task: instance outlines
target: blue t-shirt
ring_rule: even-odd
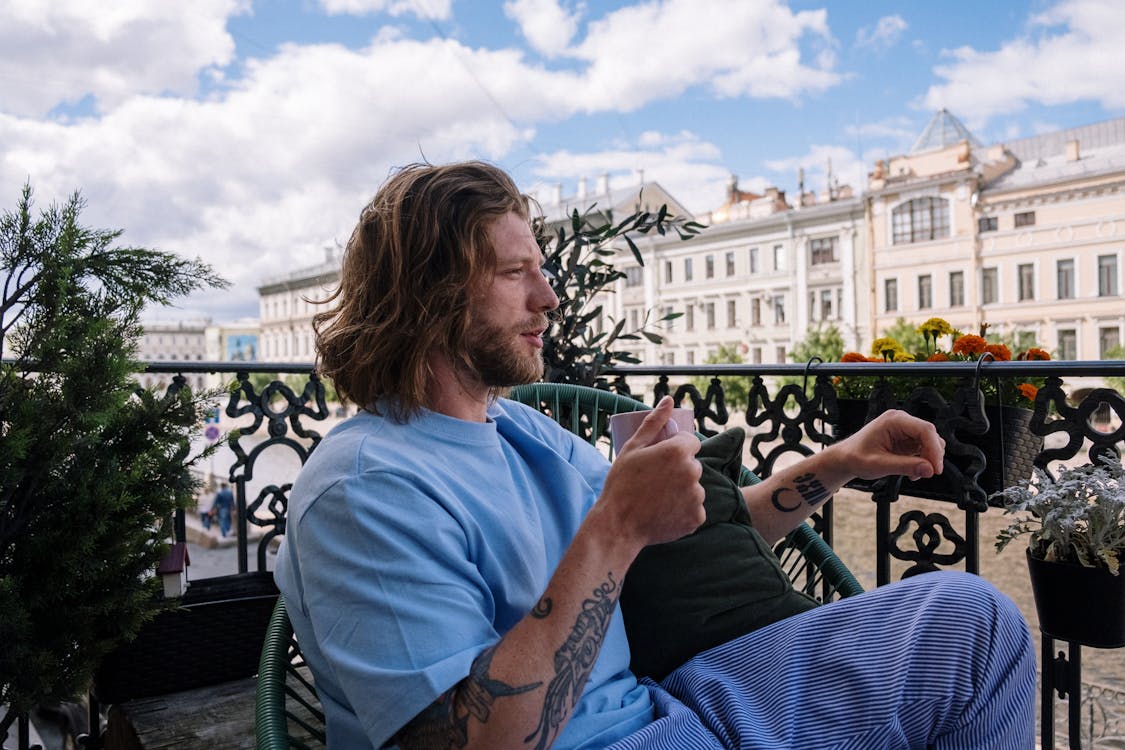
[[[405,424],[364,412],[348,420],[327,435],[304,466],[291,492],[286,535],[277,557],[276,578],[325,709],[330,746],[338,748],[379,748],[392,734],[467,674],[474,659],[529,613],[541,597],[559,561],[600,492],[609,464],[599,452],[529,407],[503,399],[489,407],[487,423],[468,422],[427,411]],[[649,693],[628,670],[629,651],[619,608],[579,703],[553,749],[604,747],[653,721],[653,708]]]

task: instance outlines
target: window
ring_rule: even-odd
[[[897,278],[889,278],[884,280],[884,308],[886,312],[898,311],[898,291]]]
[[[714,329],[716,324],[715,315],[715,302],[707,302],[705,306],[706,325],[708,329]]]
[[[673,281],[673,263],[670,261],[665,261],[664,268],[664,280],[666,284],[671,284]]]
[[[756,326],[761,326],[761,299],[756,297],[751,300],[751,325]]]
[[[749,269],[751,274],[759,273],[759,248],[754,247],[749,249]]]
[[[998,275],[996,267],[982,268],[981,281],[981,304],[995,304],[998,300]]]
[[[756,346],[751,348],[751,360],[752,364],[762,364],[762,347]]]
[[[837,242],[837,237],[829,237],[825,238],[818,238],[810,240],[809,244],[810,256],[810,265],[817,265],[837,262],[837,254],[836,250]]]
[[[729,251],[725,253],[725,262],[726,276],[729,277],[735,274],[735,253]]]
[[[785,270],[785,264],[784,249],[783,245],[775,245],[773,248],[773,266],[775,271],[781,271]]]
[[[1034,268],[1033,264],[1020,264],[1017,269],[1018,273],[1018,299],[1021,301],[1034,299],[1034,287],[1035,281]]]
[[[684,319],[685,319],[685,328],[690,331],[694,329],[694,307],[693,303],[689,302],[686,307]]]
[[[959,307],[965,305],[964,274],[961,270],[949,273],[949,281],[950,307]]]
[[[1073,259],[1064,259],[1056,261],[1057,295],[1057,299],[1071,299],[1075,297],[1075,265]]]
[[[1117,255],[1102,255],[1098,257],[1098,292],[1099,296],[1114,296],[1118,294],[1118,288]]]
[[[686,258],[684,261],[684,273],[685,281],[692,281],[693,277],[692,258]]]
[[[892,226],[893,244],[903,244],[933,240],[949,236],[949,211],[948,202],[942,198],[924,197],[914,199],[895,208],[892,212]]]
[[[639,329],[639,313],[637,309],[631,309],[629,312],[629,325],[631,330],[635,331]]]
[[[1119,329],[1116,327],[1104,327],[1099,329],[1099,355],[1101,359],[1105,359],[1108,352],[1113,349],[1119,347],[1121,342]]]
[[[625,269],[625,287],[637,287],[642,285],[643,281],[643,269],[639,266],[632,266]]]
[[[736,328],[738,324],[737,319],[737,301],[732,299],[727,301],[727,328]]]
[[[978,233],[982,233],[994,231],[997,231],[998,227],[998,217],[983,217],[978,219]]]
[[[827,320],[833,318],[833,299],[832,290],[825,289],[820,291],[820,320]]]
[[[785,311],[785,297],[782,295],[776,295],[771,299],[773,300],[774,314],[774,324],[782,324],[786,322]]]
[[[933,306],[932,289],[932,276],[928,274],[918,276],[918,309],[928,309]]]
[[[776,348],[776,359],[777,363],[786,363],[786,347],[783,345],[778,345]]]
[[[705,258],[705,278],[710,279],[714,278],[715,270],[714,255],[707,255]]]
[[[1036,218],[1034,210],[1027,212],[1019,212],[1014,215],[1014,227],[1033,226],[1036,222]]]
[[[665,320],[665,330],[672,331],[675,327],[675,318],[670,318],[674,313],[674,308],[671,306],[665,306],[663,309],[663,317]]]
[[[695,365],[695,351],[687,351],[687,365]]]
[[[1077,338],[1075,329],[1058,329],[1058,347],[1057,358],[1064,360],[1073,360],[1077,359]]]

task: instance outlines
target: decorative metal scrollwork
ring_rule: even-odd
[[[688,397],[693,410],[693,415],[698,432],[708,437],[717,434],[717,430],[708,427],[708,419],[721,426],[729,421],[729,414],[725,405],[725,395],[720,378],[715,377],[711,379],[705,396],[701,395],[697,387],[691,383],[678,386],[672,395],[674,403],[678,408],[682,405],[684,397]],[[662,376],[654,388],[654,405],[671,392],[667,376]]]
[[[234,488],[237,511],[240,573],[248,569],[247,531],[248,522],[268,530],[258,542],[257,555],[258,570],[265,570],[266,551],[272,539],[284,533],[290,484],[264,486],[253,501],[247,501],[247,482],[253,479],[255,463],[264,452],[282,446],[294,452],[302,465],[321,440],[320,433],[304,428],[301,417],[324,421],[328,416],[324,385],[315,373],[311,374],[300,396],[281,380],[273,380],[259,394],[251,383],[248,372],[237,372],[236,387],[231,389],[225,412],[228,417],[253,416],[252,424],[233,431],[228,443],[236,458],[229,471],[229,478]],[[256,434],[266,421],[268,438],[248,448],[247,438]],[[268,518],[251,517],[261,507],[267,507],[271,513]],[[283,409],[274,408],[278,400],[284,404]],[[299,441],[289,434],[290,428],[295,436],[307,442]]]
[[[1075,408],[1069,405],[1067,395],[1062,389],[1062,380],[1056,376],[1048,376],[1044,385],[1037,393],[1030,428],[1033,433],[1042,436],[1063,433],[1067,436],[1067,443],[1062,447],[1043,449],[1035,460],[1035,465],[1044,470],[1053,478],[1047,464],[1052,460],[1064,460],[1075,456],[1082,448],[1087,439],[1092,443],[1087,455],[1092,463],[1107,461],[1116,462],[1121,460],[1119,443],[1125,440],[1125,397],[1113,389],[1101,388],[1093,390]],[[1092,426],[1093,416],[1103,403],[1118,416],[1122,423],[1112,432],[1102,432]],[[1053,407],[1056,418],[1049,419]]]
[[[942,514],[934,513],[925,513],[919,510],[911,510],[901,515],[897,527],[888,534],[890,554],[897,559],[916,563],[903,573],[903,578],[940,569],[938,565],[955,565],[966,559],[968,548],[968,541],[956,531],[948,518]],[[913,528],[911,535],[916,549],[908,550],[900,548],[897,542]],[[938,551],[944,540],[953,544],[953,552],[943,552]]]

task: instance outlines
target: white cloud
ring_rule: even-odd
[[[687,132],[668,134],[647,130],[633,143],[622,144],[617,148],[584,152],[561,150],[539,156],[532,171],[542,181],[539,187],[564,182],[571,184],[586,177],[589,191],[593,192],[595,181],[604,174],[610,174],[610,189],[635,187],[638,183],[637,169],[644,171],[644,180],[657,182],[694,214],[703,214],[719,206],[725,198],[725,187],[729,174],[728,169],[720,163],[721,153],[715,145]],[[541,200],[548,200],[541,192]]]
[[[518,23],[521,32],[533,49],[548,57],[553,57],[563,53],[569,46],[578,28],[578,23],[581,17],[581,8],[572,11],[565,8],[556,0],[510,0],[504,4],[504,13]]]
[[[874,28],[862,27],[857,32],[855,45],[861,48],[873,48],[877,50],[885,50],[895,45],[909,26],[901,16],[897,15],[886,16],[879,19]]]
[[[366,15],[386,12],[393,16],[414,15],[421,19],[446,20],[451,16],[451,0],[319,0],[319,4],[329,15]]]
[[[210,66],[225,66],[233,59],[235,44],[225,28],[229,16],[248,11],[248,0],[201,0],[189,3],[168,3],[145,0],[116,0],[110,3],[92,3],[81,0],[0,0],[0,79],[3,83],[2,110],[19,115],[41,116],[60,104],[75,104],[90,96],[103,112],[136,93],[192,95],[197,91],[199,73]]]
[[[538,123],[563,121],[577,113],[631,109],[703,85],[722,96],[795,96],[831,85],[839,76],[803,59],[832,47],[823,13],[794,13],[774,3],[663,2],[614,12],[589,28],[576,61],[589,67],[560,71],[529,63],[519,49],[469,47],[451,39],[410,40],[400,30],[375,29],[366,49],[329,44],[282,44],[273,54],[230,66],[233,44],[224,27],[229,15],[246,10],[241,0],[202,0],[175,11],[165,3],[137,2],[83,15],[81,2],[42,4],[36,0],[9,14],[16,20],[0,29],[0,206],[10,204],[28,179],[44,205],[80,188],[90,204],[83,221],[97,227],[126,228],[126,242],[173,251],[210,262],[235,285],[229,293],[198,295],[217,318],[256,314],[256,287],[264,279],[320,260],[325,246],[347,238],[359,210],[394,166],[423,159],[438,162],[468,158],[531,161],[544,179],[594,177],[606,171],[632,180],[640,167],[694,211],[708,211],[723,201],[727,172],[714,145],[689,134],[646,133],[640,142],[601,152],[556,151],[541,158],[523,156]],[[36,119],[60,101],[75,101],[92,95],[100,105],[94,112],[63,120]],[[25,56],[4,42],[23,43],[13,27],[37,40],[34,55]],[[220,82],[205,98],[195,90],[201,75]],[[384,2],[378,6],[390,12],[405,5]],[[446,5],[425,6],[439,13]]]
[[[923,106],[931,110],[946,107],[975,126],[993,116],[1022,110],[1030,103],[1054,105],[1093,100],[1108,108],[1125,107],[1125,58],[1122,54],[1119,29],[1125,26],[1125,5],[1117,0],[1065,0],[1032,19],[1029,33],[1002,45],[998,50],[983,53],[967,46],[945,52],[952,62],[936,67],[934,73],[947,82],[931,87],[924,96]]]
[[[732,4],[721,0],[656,0],[617,10],[590,25],[585,39],[574,50],[575,55],[591,64],[586,81],[589,102],[614,102],[618,109],[631,110],[655,98],[672,97],[695,85],[705,84],[721,97],[740,96],[794,98],[828,89],[842,79],[830,68],[832,57],[822,58],[812,66],[803,60],[802,43],[811,44],[817,53],[832,45],[825,10],[796,12],[771,0],[746,1]]]

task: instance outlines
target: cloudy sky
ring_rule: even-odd
[[[613,185],[635,184],[637,171],[659,182],[692,211],[704,213],[722,203],[727,179],[733,173],[743,188],[796,190],[798,168],[805,168],[807,187],[822,189],[828,162],[841,182],[860,187],[875,158],[906,152],[937,108],[951,109],[985,144],[1125,116],[1125,3],[1118,0],[944,0],[940,2],[717,0],[582,1],[578,0],[148,0],[0,0],[0,209],[11,211],[25,182],[44,206],[80,189],[87,201],[86,224],[125,230],[125,242],[197,256],[213,264],[233,284],[228,292],[200,294],[150,317],[166,320],[207,315],[220,322],[257,314],[257,285],[291,269],[318,263],[349,234],[359,210],[394,166],[482,157],[510,170],[524,189],[546,195],[554,184],[573,194],[579,178],[608,174]]]

